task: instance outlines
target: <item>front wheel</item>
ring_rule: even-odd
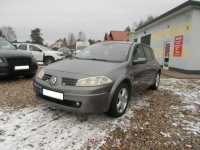
[[[48,65],[54,62],[55,61],[54,58],[50,57],[46,57],[48,58],[45,58],[45,62],[47,66]]]
[[[158,72],[155,77],[155,79],[154,84],[150,87],[154,90],[157,90],[159,86],[160,82],[160,74]]]
[[[127,85],[128,84],[122,83],[117,89],[115,92],[110,108],[108,112],[109,115],[113,117],[119,117],[123,115],[126,111],[128,104],[130,96],[129,89]]]

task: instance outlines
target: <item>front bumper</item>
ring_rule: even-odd
[[[55,58],[55,62],[56,61],[64,60],[65,58],[65,56],[58,56]]]
[[[40,100],[47,103],[49,105],[53,107],[71,112],[75,112],[84,114],[87,113],[100,113],[108,111],[109,107],[110,107],[108,101],[111,89],[113,84],[109,84],[100,86],[92,87],[85,87],[67,86],[63,86],[61,85],[57,88],[52,88],[49,83],[47,84],[43,81],[39,79],[36,77],[35,81],[33,85],[35,93],[35,96]],[[42,95],[42,88],[53,91],[63,93],[64,96],[64,100],[55,99],[47,96]],[[76,101],[77,102],[81,103],[79,107],[75,106]]]
[[[0,66],[0,78],[1,76],[14,75],[27,75],[36,73],[38,68],[37,62],[33,62],[30,64],[29,65],[29,69],[27,70],[22,70],[14,71],[13,67],[15,66],[11,65],[8,65],[8,64],[4,62],[5,63],[1,63]]]

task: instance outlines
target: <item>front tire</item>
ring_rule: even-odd
[[[158,89],[160,82],[160,75],[157,71],[157,74],[156,74],[154,83],[151,87],[151,89],[156,90]]]
[[[129,88],[128,88],[127,84],[123,83],[117,88],[117,90],[115,92],[110,108],[108,112],[109,115],[113,117],[119,117],[123,115],[126,111],[128,104],[130,96]]]
[[[50,57],[46,57],[45,60],[45,64],[48,65],[54,62],[55,62],[54,58]]]

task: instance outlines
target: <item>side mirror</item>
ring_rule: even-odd
[[[37,50],[40,52],[42,52],[42,50],[40,49]]]
[[[146,58],[137,58],[139,59],[135,60],[132,61],[132,65],[141,64],[147,63],[145,62],[147,61]]]

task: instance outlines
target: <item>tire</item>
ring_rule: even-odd
[[[157,72],[156,74],[154,83],[151,87],[151,89],[156,90],[158,89],[160,82],[160,74]]]
[[[46,57],[45,60],[45,64],[48,65],[54,62],[55,62],[54,58],[50,57]]]
[[[34,74],[24,75],[23,74],[24,78],[33,78],[35,76],[35,72]]]
[[[126,111],[128,104],[130,96],[129,88],[128,88],[127,84],[123,83],[116,89],[113,99],[112,98],[112,102],[111,105],[108,112],[107,111],[108,115],[109,115],[113,117],[119,117],[123,115]],[[123,92],[125,92],[124,95],[123,97]]]

